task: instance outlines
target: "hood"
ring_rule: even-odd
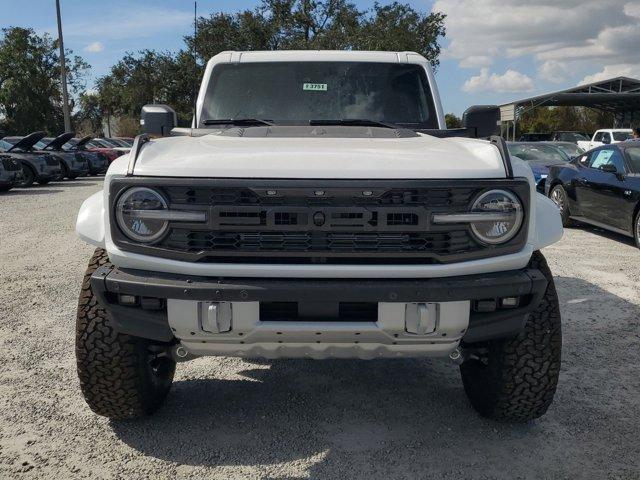
[[[33,145],[46,136],[45,132],[40,131],[38,132],[34,132],[26,136],[21,139],[15,144],[10,148],[7,151],[11,152],[17,150],[29,150]]]
[[[44,147],[46,149],[56,150],[60,150],[64,144],[66,144],[70,139],[74,137],[75,133],[73,132],[67,132],[62,134],[55,138]]]
[[[463,138],[440,138],[419,134],[409,136],[387,135],[383,138],[375,135],[365,136],[326,136],[321,133],[302,136],[241,135],[244,129],[234,129],[226,132],[217,131],[200,137],[181,136],[158,139],[145,144],[138,157],[134,171],[134,175],[153,176],[240,178],[384,179],[452,178],[504,178],[506,174],[498,148],[486,141]],[[315,127],[316,132],[326,129]]]
[[[86,144],[94,137],[90,136],[84,136],[77,141],[73,148],[79,150],[83,149]]]

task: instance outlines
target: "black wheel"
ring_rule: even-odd
[[[635,243],[638,248],[640,248],[640,211],[638,211],[635,218],[633,232],[634,230],[634,235]]]
[[[76,353],[77,369],[82,392],[87,403],[95,413],[114,419],[125,419],[138,417],[152,413],[161,406],[170,389],[175,371],[176,364],[169,356],[158,354],[157,344],[145,339],[117,333],[111,326],[106,312],[92,292],[90,277],[97,268],[109,263],[106,251],[98,248],[91,259],[83,281],[77,313],[76,332]]]
[[[69,174],[67,178],[71,180],[73,180],[77,178],[78,178],[78,174]]]
[[[32,186],[35,180],[35,173],[31,167],[23,164],[23,178],[16,186],[23,188],[26,188]]]
[[[40,185],[45,185],[49,183],[50,181],[50,179],[44,179],[40,180],[37,180],[37,183]]]
[[[568,196],[565,190],[562,185],[557,185],[552,188],[550,192],[549,197],[556,205],[559,209],[562,220],[563,227],[569,227],[573,224],[570,218],[570,213],[569,209]]]
[[[12,187],[13,186],[4,186],[0,187],[0,193],[8,192]]]
[[[523,331],[514,337],[475,343],[466,346],[478,352],[477,357],[466,361],[460,366],[461,375],[465,391],[473,407],[483,416],[494,420],[506,422],[526,422],[539,417],[545,413],[551,404],[556,390],[561,362],[561,348],[562,344],[561,323],[558,300],[552,276],[546,261],[540,252],[535,252],[530,263],[531,268],[537,268],[542,272],[549,282],[545,293],[536,309],[531,313]]]

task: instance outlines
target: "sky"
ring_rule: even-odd
[[[441,42],[443,48],[437,79],[444,110],[459,115],[469,106],[477,104],[501,104],[516,99],[622,75],[640,78],[640,0],[539,0],[528,2],[516,0],[403,0],[418,10],[424,12],[438,11],[446,14],[447,35]],[[61,0],[61,5],[65,46],[83,57],[92,66],[88,87],[128,51],[135,52],[142,49],[177,50],[183,47],[182,38],[193,29],[193,0],[105,0],[101,1]],[[31,27],[39,33],[48,32],[57,37],[54,0],[0,0],[0,27],[16,26]],[[256,6],[260,1],[243,0],[233,1],[198,0],[198,14],[204,16],[221,11],[230,13]],[[360,9],[369,9],[373,2],[354,0]]]

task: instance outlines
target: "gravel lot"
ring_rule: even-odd
[[[230,358],[207,358],[179,365],[174,388],[165,407],[156,416],[134,422],[110,422],[91,413],[80,395],[74,364],[74,319],[80,279],[93,249],[75,238],[74,221],[82,200],[102,187],[100,179],[81,179],[11,192],[0,197],[0,391],[0,478],[322,478],[435,478],[439,479],[592,478],[640,479],[640,291],[639,252],[628,239],[591,229],[569,229],[560,243],[545,251],[557,282],[563,314],[564,358],[558,393],[548,415],[530,425],[518,426],[496,424],[478,417],[467,403],[456,367],[444,361],[414,360],[382,361],[246,361]]]

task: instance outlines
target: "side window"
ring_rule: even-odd
[[[640,147],[632,147],[626,149],[627,156],[631,167],[635,173],[640,173]]]
[[[591,154],[591,160],[589,166],[595,169],[602,169],[603,166],[609,164],[616,166],[617,171],[623,173],[625,170],[624,165],[624,161],[620,153],[617,149],[602,149],[597,151],[596,151]]]
[[[603,138],[604,134],[604,132],[596,132],[596,133],[593,138],[593,141],[601,142]]]
[[[611,134],[610,132],[605,132],[603,136],[603,141],[608,141],[610,144],[612,140]]]

